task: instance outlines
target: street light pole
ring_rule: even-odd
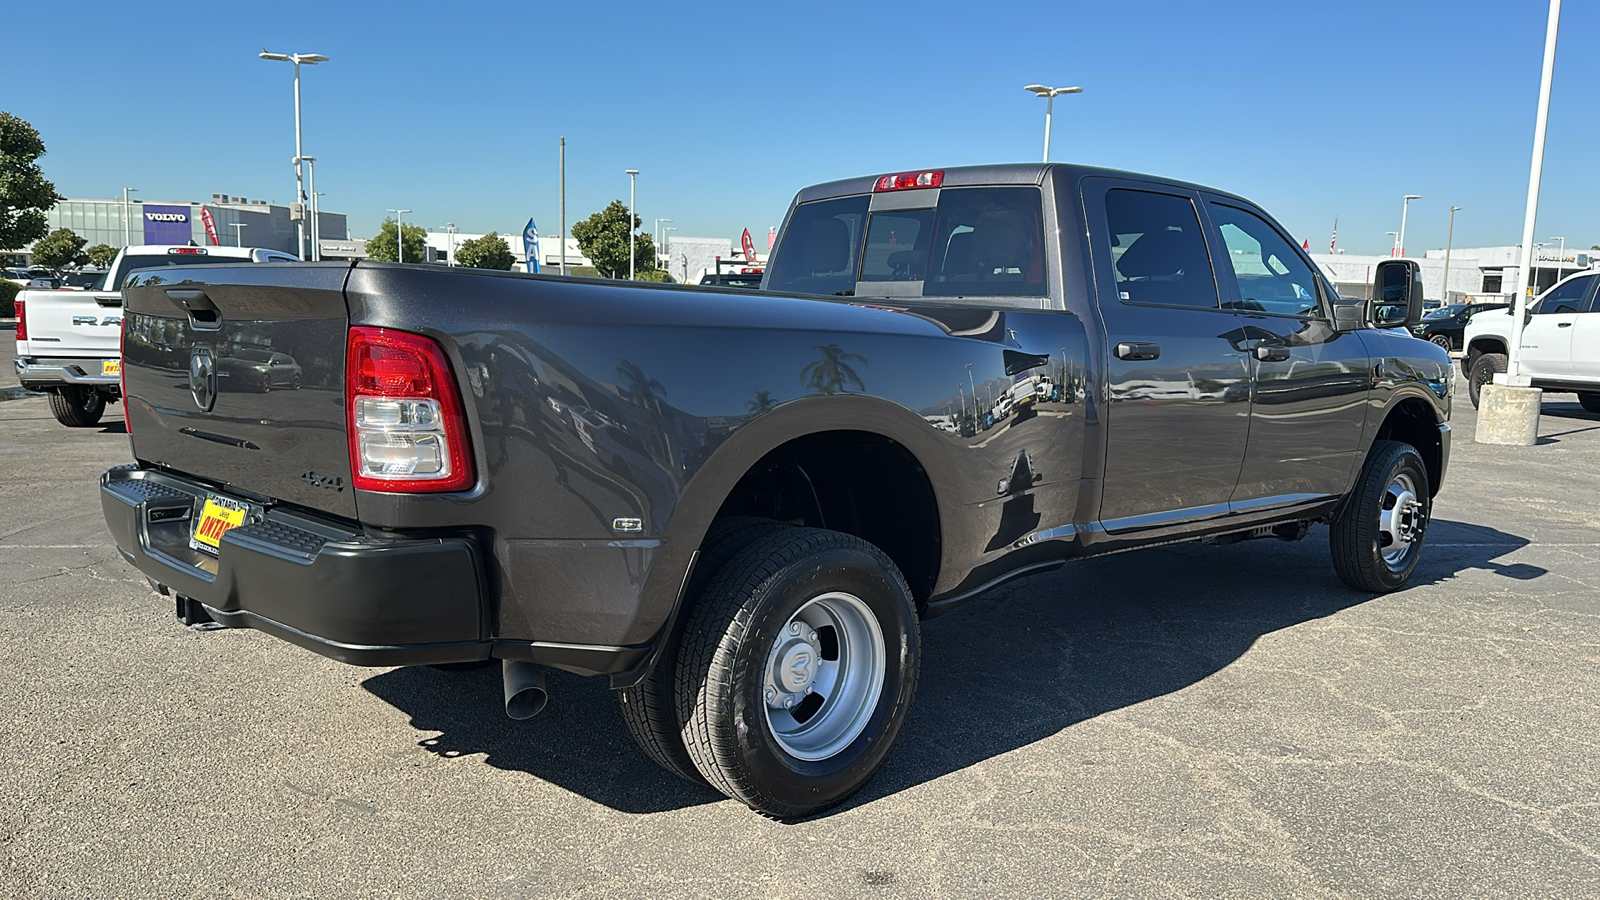
[[[1565,236],[1547,237],[1547,241],[1553,240],[1559,241],[1558,260],[1556,281],[1558,281],[1564,276],[1565,254],[1564,252]]]
[[[314,178],[314,157],[298,157],[296,162],[304,162],[306,166],[309,196],[308,213],[310,221],[311,245],[309,257],[310,261],[318,261],[320,257],[320,232],[317,211],[317,205]]]
[[[130,213],[130,194],[137,191],[138,189],[126,187],[123,190],[123,214],[124,236],[124,247],[131,246]]]
[[[302,211],[302,218],[297,224],[297,247],[300,251],[300,255],[305,259],[305,231],[304,218],[308,198],[299,160],[303,157],[302,144],[300,70],[301,64],[312,65],[328,60],[328,57],[318,54],[286,54],[269,52],[264,49],[258,55],[263,59],[274,61],[285,61],[294,64],[295,133],[295,153],[296,197]]]
[[[661,224],[664,222],[671,222],[675,220],[669,218],[656,218],[654,221],[654,241],[658,254],[661,248]]]
[[[1420,195],[1408,195],[1403,196],[1403,205],[1402,220],[1399,232],[1396,241],[1398,252],[1396,255],[1403,258],[1405,255],[1405,236],[1408,206],[1410,201],[1416,199],[1421,199]]]
[[[1449,227],[1447,233],[1447,244],[1444,268],[1444,278],[1442,286],[1441,306],[1449,306],[1449,295],[1448,280],[1451,258],[1451,251],[1453,243],[1453,221],[1455,213],[1463,208],[1456,206],[1450,206]]]
[[[630,169],[625,171],[630,177],[630,201],[628,213],[628,237],[630,248],[629,280],[635,280],[635,252],[636,242],[634,238],[634,222],[635,188],[636,180],[639,170]]]
[[[1515,386],[1529,386],[1529,382],[1520,373],[1520,350],[1528,300],[1529,279],[1541,180],[1561,4],[1561,0],[1551,0],[1549,7],[1534,144],[1531,161],[1522,240],[1522,249],[1507,365],[1503,383],[1498,376],[1495,382]]]
[[[454,241],[454,235],[456,232],[456,226],[452,223],[447,223],[446,227],[448,248],[448,257],[447,261],[448,265],[452,267],[456,265],[456,257]]]
[[[566,255],[566,240],[567,242],[565,207],[565,139],[563,135],[560,139],[560,188],[559,192],[560,214],[560,274],[564,276],[568,275]]]
[[[1049,163],[1053,104],[1054,97],[1058,95],[1082,93],[1083,89],[1079,87],[1049,87],[1042,85],[1026,85],[1024,89],[1047,100],[1043,161]]]
[[[388,209],[387,211],[395,213],[397,217],[397,262],[403,262],[403,214],[413,211],[410,209]]]
[[[1392,237],[1391,257],[1394,257],[1398,255],[1398,251],[1399,241],[1398,237],[1399,233],[1395,231],[1389,231],[1384,234]]]

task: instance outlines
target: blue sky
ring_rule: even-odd
[[[638,168],[638,214],[672,218],[681,235],[732,236],[777,225],[795,191],[810,182],[923,167],[1034,160],[1041,151],[1044,102],[1020,89],[1030,82],[1083,85],[1085,94],[1057,99],[1052,158],[1176,176],[1240,193],[1262,204],[1315,250],[1326,249],[1335,215],[1348,252],[1387,252],[1405,192],[1424,196],[1412,203],[1407,242],[1412,253],[1444,244],[1449,205],[1457,205],[1456,246],[1511,244],[1520,239],[1547,6],[1542,0],[1402,2],[947,3],[813,3],[768,4],[568,3],[214,4],[182,8],[131,3],[24,4],[8,13],[8,33],[39,37],[14,47],[0,86],[0,105],[39,126],[50,151],[42,164],[63,195],[112,198],[131,185],[147,200],[205,200],[215,192],[288,202],[293,192],[291,67],[257,59],[260,50],[327,54],[332,61],[303,70],[305,152],[315,157],[326,209],[348,213],[353,236],[370,236],[389,207],[410,207],[407,222],[469,231],[516,230],[533,214],[546,234],[557,230],[557,138],[567,136],[568,225],[628,192],[627,168]],[[1568,2],[1562,22],[1538,236],[1566,235],[1569,246],[1600,243],[1600,179],[1593,178],[1600,122],[1588,109],[1600,84],[1600,5]]]

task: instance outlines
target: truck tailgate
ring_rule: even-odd
[[[248,497],[278,500],[352,519],[356,517],[344,407],[344,371],[348,317],[343,292],[348,263],[182,267],[140,273],[124,292],[126,331],[123,347],[125,392],[135,457],[144,463],[201,479]]]
[[[116,358],[122,314],[122,302],[119,293],[63,290],[32,290],[20,293],[17,299],[26,303],[28,326],[28,343],[26,353],[49,357],[99,357]]]

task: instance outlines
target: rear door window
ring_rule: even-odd
[[[1219,296],[1199,218],[1191,198],[1151,191],[1116,188],[1106,192],[1105,201],[1118,299],[1129,304],[1214,309],[1219,307]]]
[[[1595,279],[1591,276],[1571,279],[1549,290],[1532,311],[1535,314],[1572,313],[1586,311],[1586,296]]]
[[[870,199],[868,194],[803,203],[797,206],[786,228],[781,250],[775,257],[767,278],[767,290],[846,296],[853,295],[866,218]]]

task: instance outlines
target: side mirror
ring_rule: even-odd
[[[1367,302],[1367,320],[1371,327],[1378,328],[1408,327],[1416,324],[1421,320],[1423,309],[1423,291],[1419,265],[1413,260],[1384,260],[1376,265],[1371,292]]]
[[[1332,321],[1333,327],[1336,331],[1345,333],[1359,331],[1366,327],[1366,311],[1365,304],[1358,299],[1349,299],[1339,298],[1332,306]]]

